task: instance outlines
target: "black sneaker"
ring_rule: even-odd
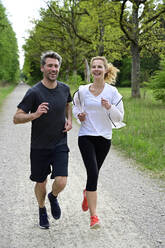
[[[48,198],[50,202],[52,217],[53,215],[54,219],[59,219],[61,215],[61,210],[58,202],[57,197],[55,197],[51,192],[48,194]]]
[[[39,227],[43,229],[48,229],[49,227],[49,223],[47,213],[45,206],[44,208],[39,208]]]

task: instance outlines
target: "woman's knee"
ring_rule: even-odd
[[[89,191],[96,191],[97,189],[97,183],[93,184],[89,184],[87,181],[86,190]]]
[[[98,178],[98,174],[96,175],[91,177],[87,177],[87,183],[86,190],[91,191],[96,191],[97,187]]]

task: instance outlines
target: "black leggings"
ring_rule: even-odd
[[[99,171],[110,149],[111,144],[111,140],[105,139],[104,137],[100,136],[79,136],[78,141],[79,148],[86,168],[87,174],[87,179],[86,190],[89,191],[95,191],[97,190],[97,186]]]

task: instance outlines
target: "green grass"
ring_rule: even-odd
[[[154,99],[150,90],[141,89],[141,99],[135,99],[131,98],[131,88],[118,88],[119,92],[123,95],[123,99],[125,112],[124,122],[126,123],[126,127],[117,130],[113,129],[113,134],[112,143],[117,149],[122,151],[126,156],[138,162],[141,169],[146,170],[156,177],[165,179],[165,107],[162,103],[155,100]],[[72,94],[75,90],[72,86],[71,90]]]
[[[135,160],[139,163],[142,167],[151,171],[156,175],[165,179],[165,106],[160,102],[154,100],[150,91],[146,92],[145,98],[142,97],[144,93],[142,89],[141,91],[142,99],[133,99],[130,97],[131,93],[131,89],[125,88],[120,88],[119,91],[123,96],[124,107],[125,109],[125,114],[124,121],[127,125],[123,128],[119,130],[114,130],[113,135],[113,145],[123,151],[126,155]]]
[[[9,85],[7,86],[3,86],[5,87],[0,86],[0,106],[1,106],[5,98],[12,92],[15,87],[15,85]]]

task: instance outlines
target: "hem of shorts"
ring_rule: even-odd
[[[59,176],[60,177],[68,177],[68,173],[67,175],[59,175],[51,176],[50,179],[54,179],[54,178]]]
[[[31,181],[39,183],[43,183],[47,178],[47,177],[44,179],[43,180],[35,179],[30,176],[31,177],[29,177]]]

